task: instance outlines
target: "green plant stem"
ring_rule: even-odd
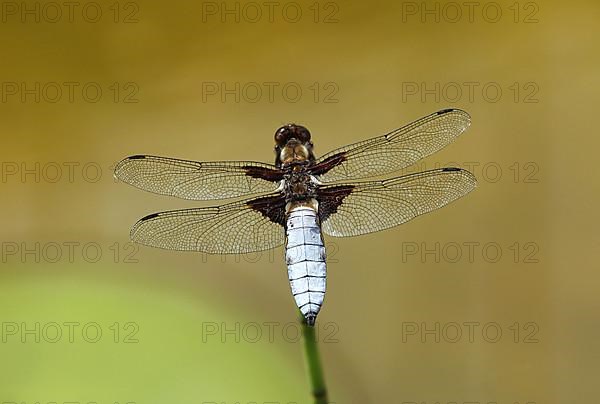
[[[300,319],[302,326],[302,333],[304,341],[304,348],[308,373],[311,387],[311,393],[314,399],[314,404],[328,404],[328,399],[327,390],[324,378],[324,374],[318,349],[315,328],[307,325],[303,315],[300,312]]]

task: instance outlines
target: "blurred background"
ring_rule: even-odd
[[[151,154],[197,160],[251,160],[273,162],[273,132],[285,122],[301,123],[311,129],[317,153],[384,133],[446,106],[465,109],[472,115],[472,127],[453,144],[410,169],[414,171],[454,164],[472,170],[480,183],[475,192],[445,208],[388,231],[349,239],[326,238],[329,253],[327,298],[318,320],[318,337],[332,403],[538,403],[591,402],[598,396],[598,264],[596,151],[599,144],[595,122],[599,80],[598,53],[600,6],[595,2],[303,2],[173,2],[2,2],[0,30],[0,97],[1,147],[0,403],[190,403],[310,402],[294,301],[290,293],[281,248],[267,253],[225,257],[165,251],[129,244],[129,227],[143,215],[162,210],[211,205],[152,195],[113,180],[113,164],[130,154]]]

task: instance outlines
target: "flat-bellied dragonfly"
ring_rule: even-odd
[[[475,177],[464,169],[447,167],[375,181],[356,180],[388,174],[400,170],[441,149],[456,139],[470,125],[470,117],[466,112],[456,109],[446,109],[434,113],[384,135],[338,148],[319,158],[315,156],[310,132],[303,126],[288,123],[275,132],[275,165],[248,161],[199,162],[146,155],[134,155],[123,160],[114,168],[117,179],[147,191],[192,200],[216,200],[241,197],[245,199],[213,207],[203,207],[150,214],[137,222],[131,230],[131,240],[145,245],[174,250],[184,250],[219,254],[246,253],[270,249],[284,244],[289,283],[296,303],[309,325],[313,325],[323,303],[326,286],[326,254],[323,233],[335,237],[357,236],[390,228],[441,207],[467,194],[477,186]]]

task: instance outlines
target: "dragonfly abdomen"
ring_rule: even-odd
[[[326,254],[316,210],[307,206],[298,206],[290,208],[286,222],[286,234],[287,238],[286,249],[286,261],[288,268],[288,276],[292,292],[297,305],[309,325],[313,325],[323,303],[326,287]]]

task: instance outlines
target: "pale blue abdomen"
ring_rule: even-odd
[[[286,262],[288,269],[288,276],[292,292],[297,305],[309,325],[313,325],[323,303],[326,287],[326,254],[316,211],[310,207],[300,206],[291,209],[288,215],[286,234],[287,238],[286,249]]]

